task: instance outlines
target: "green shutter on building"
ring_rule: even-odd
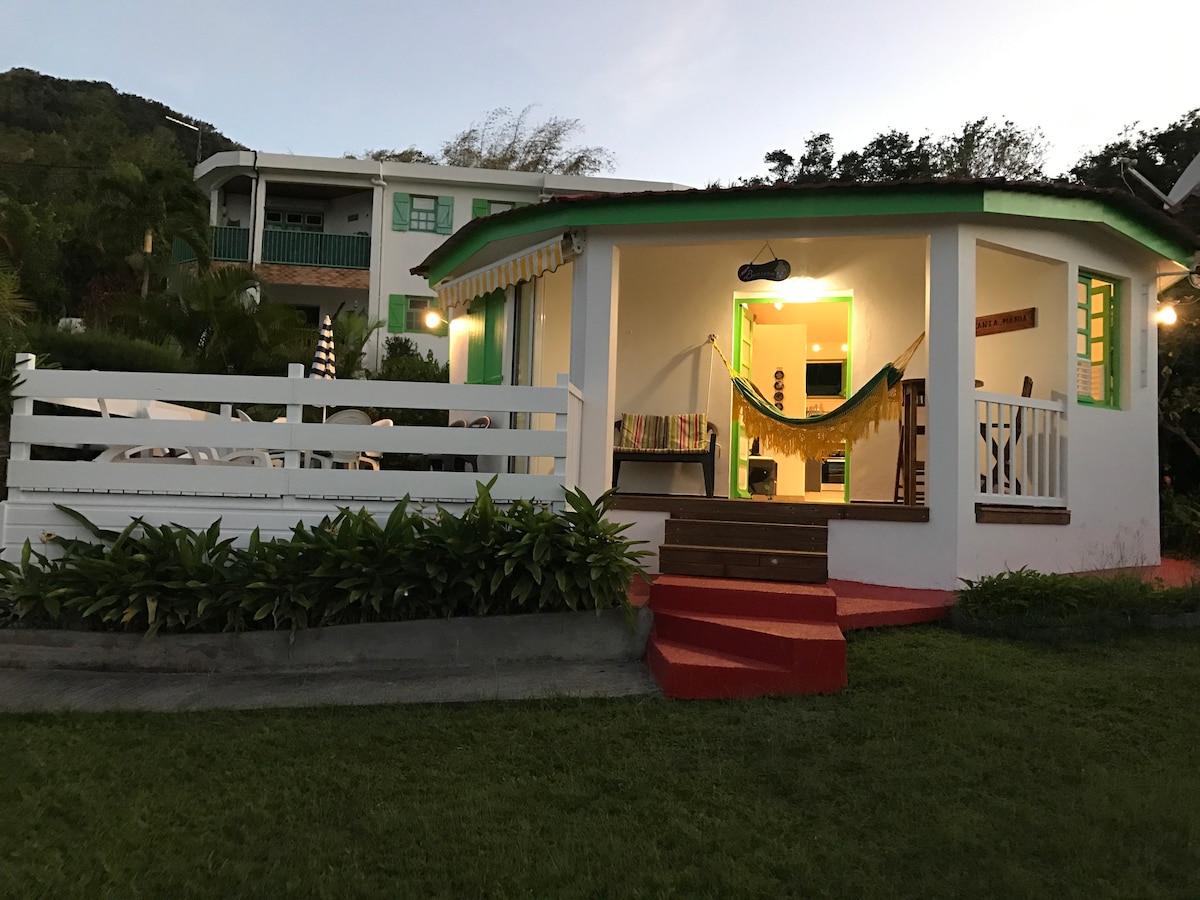
[[[388,333],[404,333],[406,329],[407,295],[389,295],[388,302],[388,310],[387,327]]]
[[[472,218],[477,218],[486,216],[490,214],[490,201],[483,198],[474,198],[472,201]]]
[[[439,234],[451,234],[453,231],[453,197],[449,196],[438,196],[436,202],[436,224],[435,231]]]
[[[505,291],[499,290],[485,296],[476,298],[468,308],[467,326],[468,336],[468,362],[466,383],[497,385],[503,384],[503,363],[505,308]]]
[[[411,197],[408,193],[396,192],[393,197],[393,214],[392,229],[398,231],[405,231],[409,230],[411,211]]]
[[[468,314],[465,318],[465,326],[467,334],[468,351],[466,384],[483,384],[484,360],[484,312],[486,305],[485,298],[475,298],[468,307]]]

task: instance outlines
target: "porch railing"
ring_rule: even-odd
[[[267,263],[315,266],[338,268],[370,269],[370,237],[366,235],[348,235],[293,231],[269,230],[263,232],[262,262]]]
[[[266,377],[37,370],[29,356],[17,366],[21,384],[12,419],[8,502],[15,506],[55,492],[164,495],[186,497],[297,498],[332,501],[413,499],[454,503],[474,500],[477,482],[497,478],[491,494],[498,502],[525,498],[552,503],[562,502],[564,486],[573,486],[573,468],[566,457],[577,411],[564,375],[554,388],[307,379],[296,364],[288,377]],[[504,423],[512,412],[555,414],[539,418],[555,423],[548,428],[527,430],[409,426],[336,425],[302,421],[303,407],[332,407],[476,410]],[[301,468],[301,458],[312,451],[370,451],[479,459],[482,472]],[[198,460],[197,464],[154,465],[154,459],[96,463],[91,457],[106,447],[260,448],[282,459],[282,465],[240,465]],[[509,474],[508,457],[551,458],[554,475]],[[262,404],[286,410],[276,422],[245,422],[234,419],[235,408]],[[79,409],[107,412],[106,416],[79,416]],[[80,461],[45,457],[69,455],[73,448]],[[76,415],[64,415],[63,405]],[[51,454],[38,447],[56,448]]]
[[[210,247],[213,261],[240,262],[245,263],[249,261],[250,232],[248,228],[229,226],[210,226]],[[172,245],[171,264],[193,262],[196,258],[195,253],[185,241],[176,236]]]
[[[977,503],[1059,507],[1066,505],[1066,400],[1042,400],[976,391],[975,399],[977,426],[976,451]]]

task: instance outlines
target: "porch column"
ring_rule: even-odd
[[[613,427],[615,411],[615,381],[619,252],[610,239],[586,238],[583,252],[574,259],[571,304],[570,380],[582,393],[578,486],[592,499],[611,486]]]
[[[222,224],[220,220],[220,209],[222,201],[222,187],[215,187],[210,189],[209,196],[210,207],[209,210],[209,226],[218,226]]]
[[[251,199],[253,210],[252,216],[251,255],[251,265],[262,263],[263,236],[265,225],[265,209],[267,184],[266,179],[259,175],[253,182],[253,191]]]
[[[972,230],[952,224],[931,230],[925,327],[928,341],[927,428],[927,493],[931,526],[937,537],[930,546],[945,548],[946,556],[935,560],[939,570],[949,566],[951,580],[957,577],[964,537],[974,525],[975,466],[974,455],[978,438],[974,412],[976,274],[976,242]]]
[[[372,178],[372,195],[370,265],[367,311],[369,319],[386,321],[388,317],[387,303],[384,299],[382,287],[384,259],[384,246],[387,233],[385,229],[385,195],[386,183],[380,174],[380,178]],[[387,330],[386,326],[376,330],[367,353],[368,366],[377,368],[384,355]]]

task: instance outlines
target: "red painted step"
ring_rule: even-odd
[[[647,661],[650,669],[667,697],[677,699],[745,698],[762,696],[812,693],[836,690],[845,684],[812,688],[803,677],[784,667],[745,658],[717,650],[704,649],[653,637],[647,647]]]
[[[824,585],[763,582],[728,579],[711,579],[687,576],[661,575],[655,578],[650,590],[649,604],[652,609],[658,608],[811,621],[837,622],[837,598],[834,592]]]
[[[955,598],[954,592],[948,591],[901,588],[844,581],[829,581],[829,587],[836,592],[838,621],[843,629],[894,626],[932,622],[946,617]]]
[[[836,624],[667,610],[655,610],[654,634],[667,640],[702,647],[715,647],[735,655],[787,667],[797,671],[821,671],[824,664],[845,663],[845,641],[840,629]]]

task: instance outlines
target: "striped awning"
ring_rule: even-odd
[[[440,284],[437,289],[440,305],[447,310],[467,304],[475,298],[554,271],[565,262],[574,257],[580,248],[572,234],[561,235],[486,267]]]

